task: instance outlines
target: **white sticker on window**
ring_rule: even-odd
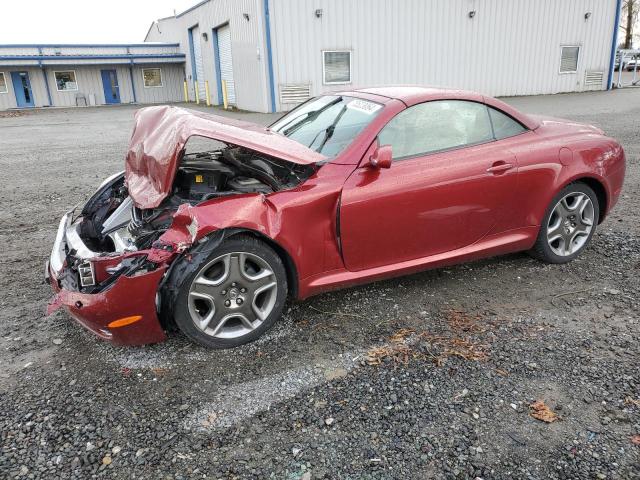
[[[355,99],[347,104],[347,108],[357,110],[367,114],[373,114],[382,107],[379,104],[361,99]]]

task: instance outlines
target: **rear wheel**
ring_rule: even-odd
[[[599,214],[599,206],[596,194],[589,186],[581,183],[575,183],[567,186],[553,199],[542,223],[536,243],[530,253],[535,257],[543,261],[556,264],[569,262],[578,256],[581,251],[587,246],[595,232]]]
[[[182,332],[197,343],[212,348],[230,348],[253,341],[267,331],[281,315],[287,295],[286,273],[280,257],[267,245],[252,237],[240,235],[225,240],[199,267],[194,273],[185,279],[178,293],[174,316],[176,323]]]

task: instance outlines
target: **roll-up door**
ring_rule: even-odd
[[[233,68],[231,46],[231,37],[229,25],[225,25],[217,29],[220,69],[220,79],[226,81],[228,104],[236,104],[235,84],[234,83]]]
[[[200,27],[196,26],[191,29],[193,53],[193,59],[195,66],[195,77],[193,80],[198,82],[198,87],[199,97],[202,102],[205,98],[206,93],[205,90],[205,79],[203,62],[202,57],[201,38],[199,28]]]

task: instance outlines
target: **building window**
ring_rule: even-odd
[[[344,84],[351,83],[351,51],[323,51],[323,84]]]
[[[560,73],[577,73],[578,60],[580,48],[579,46],[562,46],[561,49],[561,54]]]
[[[62,71],[58,72],[54,72],[57,90],[60,91],[74,91],[78,90],[78,86],[76,80],[76,75],[75,71]]]
[[[6,78],[4,72],[0,72],[0,93],[6,93],[8,92],[8,88],[6,82]]]
[[[161,68],[148,68],[142,70],[143,79],[145,88],[158,87],[163,87],[162,81]]]

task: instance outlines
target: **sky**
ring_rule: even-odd
[[[3,0],[2,10],[0,14],[0,44],[31,43],[135,43],[142,42],[151,23],[156,19],[173,15],[175,10],[178,14],[196,4],[199,0],[66,0],[60,2],[53,0],[24,0],[14,1]]]

